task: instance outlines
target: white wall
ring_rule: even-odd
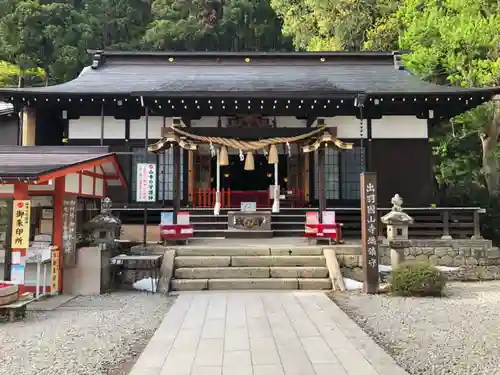
[[[385,116],[381,119],[372,119],[372,138],[394,138],[428,138],[427,121],[423,119],[418,119],[414,116]],[[101,120],[99,116],[89,116],[69,121],[69,139],[99,139],[101,135]],[[353,116],[338,116],[336,117],[324,118],[326,127],[337,127],[337,134],[340,139],[360,139],[360,120]],[[123,139],[125,135],[125,120],[118,120],[111,117],[105,117],[104,139]],[[153,139],[161,138],[161,129],[163,125],[169,126],[173,123],[173,118],[165,118],[158,116],[150,116],[148,127],[148,138]],[[145,133],[145,117],[130,121],[130,139],[144,139]],[[276,122],[278,127],[305,128],[307,120],[299,120],[292,116],[278,116]],[[215,116],[207,116],[197,120],[192,120],[191,127],[216,127],[219,119]],[[363,137],[367,137],[366,121],[363,121]],[[223,127],[227,124],[227,117],[221,117]]]
[[[372,138],[385,139],[424,139],[428,138],[428,128],[426,119],[421,119],[411,116],[385,116],[381,119],[377,120],[372,120]]]
[[[83,116],[78,119],[69,120],[68,139],[100,139],[101,135],[101,116]],[[120,120],[108,116],[104,118],[104,139],[121,139],[125,137],[125,120]]]
[[[360,120],[353,116],[336,116],[338,117],[323,118],[327,127],[337,127],[337,137],[342,140],[343,139],[357,139],[361,138],[361,125]],[[367,134],[366,121],[363,121],[363,138],[367,138]]]

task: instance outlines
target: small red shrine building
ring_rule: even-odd
[[[98,200],[104,198],[108,186],[127,186],[115,155],[109,152],[107,147],[55,146],[0,146],[0,200],[4,204],[0,210],[0,251],[4,251],[4,278],[10,279],[11,270],[16,269],[15,278],[23,291],[35,291],[36,285],[24,285],[25,277],[19,270],[27,271],[26,260],[30,253],[40,249],[32,247],[34,236],[44,235],[52,240],[53,249],[49,282],[42,286],[46,292],[63,292],[62,277],[65,258],[75,258],[78,227],[89,219],[86,214],[88,205],[95,207]]]

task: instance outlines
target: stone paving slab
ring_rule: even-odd
[[[368,336],[322,292],[238,291],[224,292],[182,292],[132,369],[129,375],[308,375],[409,375],[393,359]]]

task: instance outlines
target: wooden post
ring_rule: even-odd
[[[303,159],[302,158],[303,164],[303,186],[302,184],[304,191],[304,199],[306,202],[310,202],[310,182],[309,184],[310,179],[309,172],[310,174],[309,164],[309,160],[310,156],[309,153],[305,153]]]
[[[325,185],[325,150],[323,147],[319,147],[318,152],[318,176],[319,208],[319,219],[322,223],[322,214],[326,209]]]
[[[443,234],[441,238],[442,239],[452,239],[449,228],[449,212],[446,210],[444,210],[442,215],[443,225]]]
[[[61,256],[63,249],[63,216],[65,192],[66,191],[65,184],[65,177],[57,177],[54,182],[55,186],[54,195],[53,211],[54,215],[53,222],[53,244],[58,248],[52,252],[52,274],[51,293],[55,294],[63,292],[63,279],[62,256]]]
[[[12,239],[13,217],[13,200],[9,199],[6,203],[7,213],[8,214],[7,219],[7,223],[5,237],[5,246],[4,267],[4,280],[9,281],[11,280],[11,274],[12,252]]]
[[[482,235],[481,237],[480,226],[480,212],[477,210],[476,209],[473,213],[473,217],[474,233],[471,239],[483,239]]]
[[[14,185],[14,195],[12,221],[12,232],[11,236],[12,247],[11,260],[11,281],[16,282],[19,286],[19,295],[25,292],[25,273],[27,251],[29,244],[31,225],[31,220],[30,216],[31,210],[31,204],[29,198],[28,183],[16,182]]]
[[[188,150],[188,199],[192,207],[194,207],[195,199],[194,195],[195,181],[196,176],[195,175],[195,165],[194,160],[195,158],[194,151],[190,150],[189,152]]]
[[[181,187],[180,180],[180,172],[181,174],[180,165],[180,146],[176,144],[173,145],[173,162],[174,166],[173,181],[173,209],[174,223],[177,223],[177,214],[180,210]]]
[[[364,292],[370,294],[374,294],[378,293],[379,281],[378,258],[378,232],[377,209],[377,180],[376,173],[370,172],[361,174],[360,182],[361,194],[361,209],[362,247],[363,269],[364,278],[363,287]]]

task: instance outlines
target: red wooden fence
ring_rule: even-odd
[[[271,207],[272,201],[268,191],[236,191],[229,189],[221,189],[221,208],[239,208],[242,201],[243,202],[256,202],[258,207]],[[216,198],[216,189],[208,188],[199,188],[194,190],[192,195],[193,199],[193,207],[198,208],[213,208]],[[304,207],[305,199],[304,190],[296,188],[288,189],[289,194],[287,199],[283,200],[283,204],[289,204],[293,207]]]

